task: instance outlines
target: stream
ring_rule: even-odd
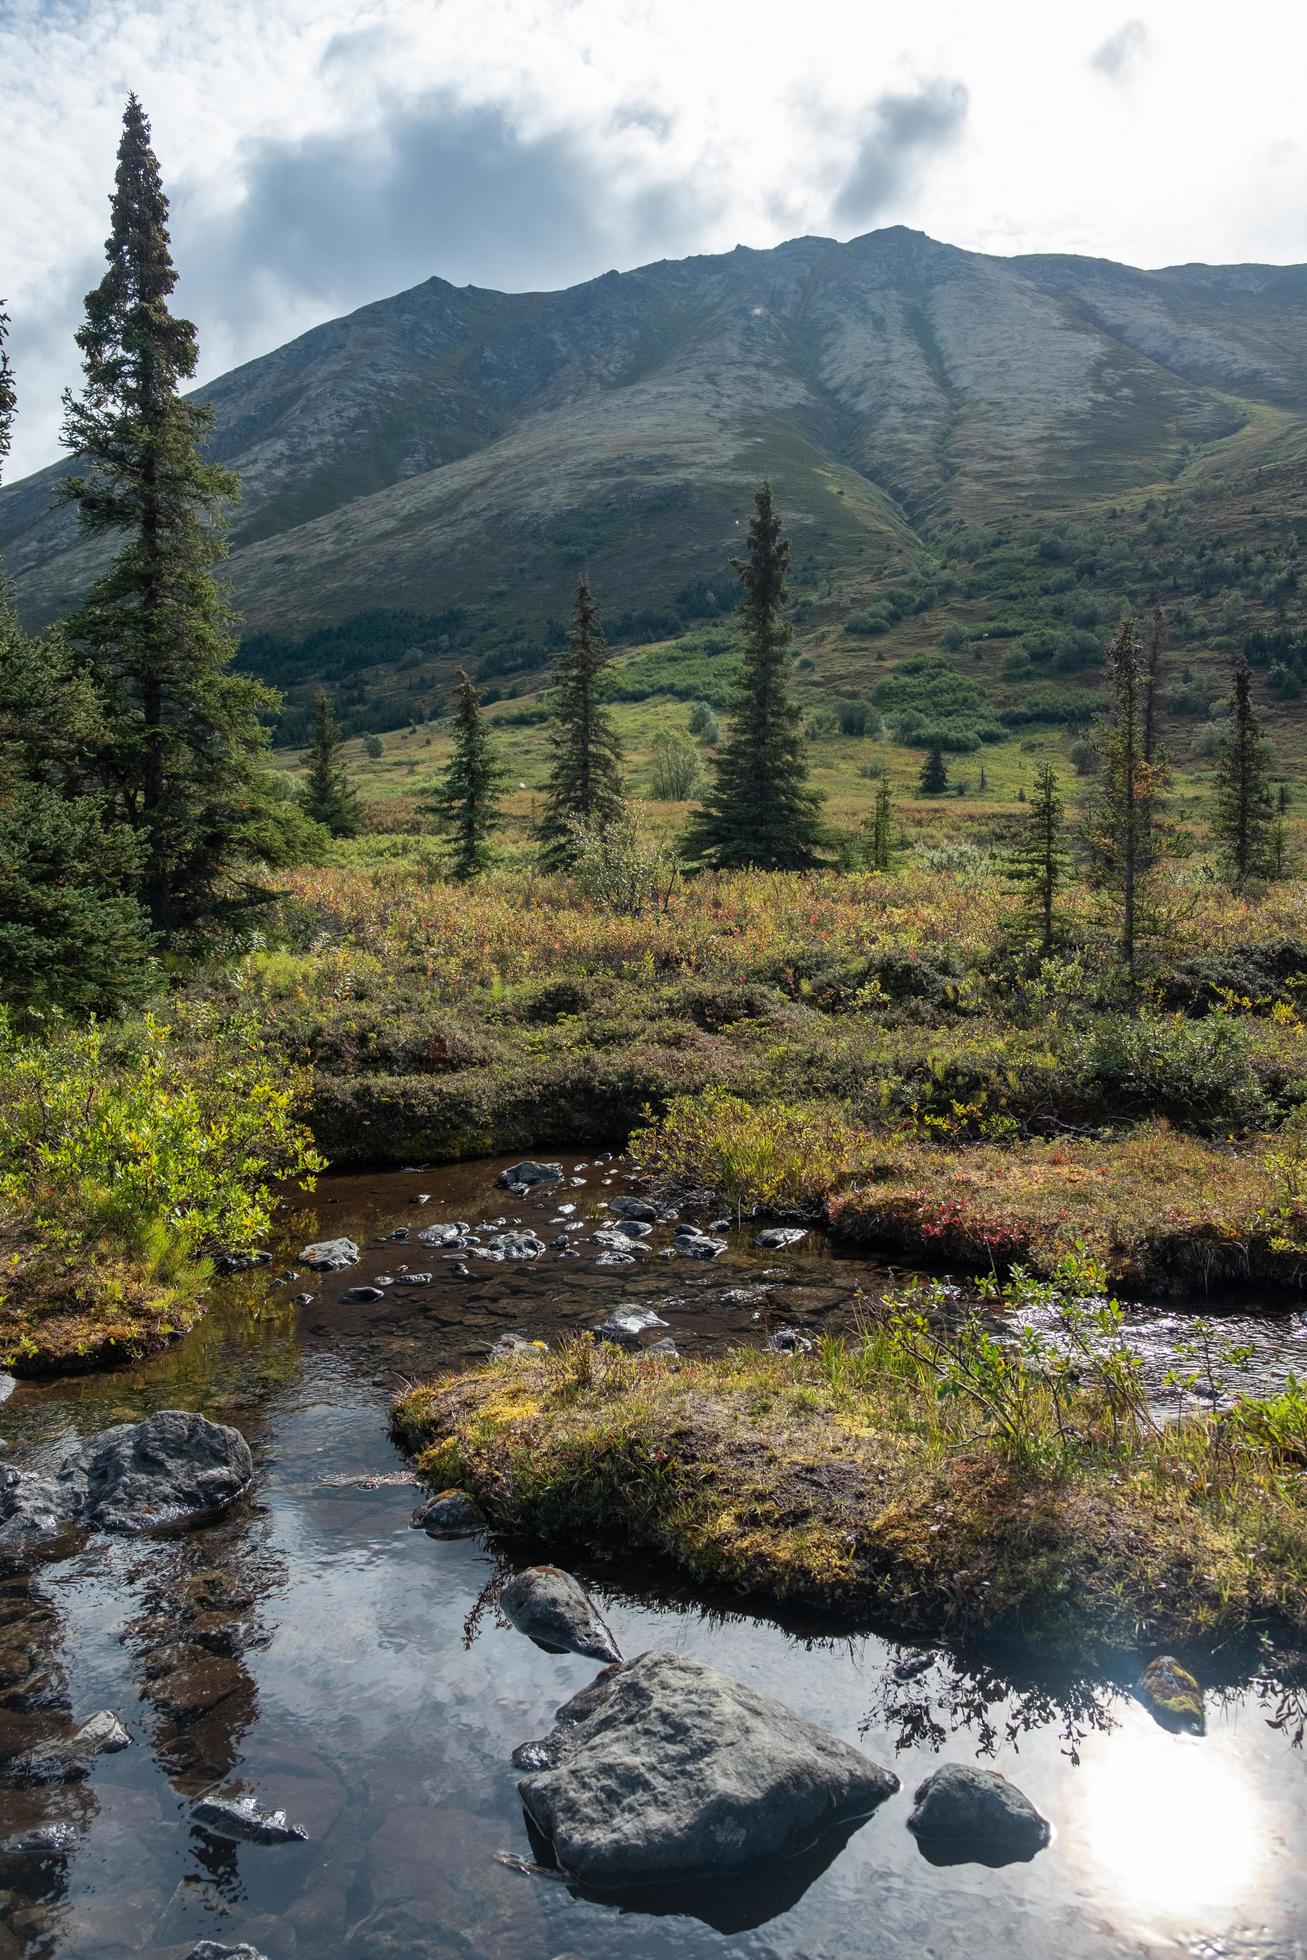
[[[815,1232],[783,1253],[756,1248],[754,1225],[722,1232],[728,1248],[715,1260],[663,1257],[675,1227],[659,1226],[630,1264],[605,1264],[591,1234],[629,1181],[620,1160],[564,1158],[564,1183],[513,1196],[496,1185],[501,1162],[331,1177],[287,1209],[270,1265],[220,1281],[200,1326],[161,1355],[120,1372],[17,1385],[0,1410],[6,1463],[51,1463],[76,1438],[163,1407],[195,1408],[244,1432],[258,1466],[254,1492],[214,1524],[148,1540],[91,1536],[73,1556],[0,1578],[0,1757],[7,1759],[100,1708],[120,1715],[134,1746],[99,1758],[83,1784],[15,1787],[0,1765],[0,1960],[182,1959],[196,1940],[245,1941],[270,1960],[690,1960],[721,1954],[796,1959],[1194,1955],[1194,1960],[1302,1960],[1307,1951],[1307,1751],[1294,1745],[1305,1697],[1268,1676],[1234,1686],[1209,1678],[1207,1734],[1170,1734],[1143,1709],[1129,1676],[1049,1674],[1034,1655],[1008,1673],[881,1632],[779,1619],[668,1585],[582,1570],[624,1652],[676,1649],[770,1693],[897,1772],[903,1790],[836,1848],[637,1911],[498,1861],[532,1857],[509,1755],[595,1674],[593,1661],[541,1651],[498,1619],[487,1589],[503,1567],[480,1541],[437,1542],[409,1526],[418,1491],[386,1432],[389,1403],[404,1384],[479,1358],[506,1332],[549,1341],[596,1326],[618,1303],[654,1307],[682,1353],[763,1340],[778,1329],[843,1331],[903,1270],[834,1250]],[[1055,1824],[1054,1842],[1027,1865],[932,1864],[904,1826],[914,1786],[944,1760],[1003,1770]],[[1242,1384],[1256,1390],[1307,1368],[1307,1313],[1245,1299],[1196,1303],[1252,1355]],[[216,1788],[283,1809],[308,1839],[279,1845],[227,1842],[189,1821],[190,1805]],[[537,1230],[550,1247],[539,1259],[503,1262],[420,1244],[418,1230],[439,1222]],[[1174,1306],[1130,1310],[1130,1335],[1159,1383],[1187,1322]],[[341,1234],[359,1242],[362,1260],[340,1274],[287,1276],[300,1245]],[[390,1279],[374,1303],[344,1303],[346,1289]]]

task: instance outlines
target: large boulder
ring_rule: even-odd
[[[643,1886],[653,1882],[732,1874],[797,1855],[830,1829],[866,1815],[899,1787],[897,1777],[765,1694],[755,1691],[684,1655],[652,1651],[608,1671],[557,1712],[558,1727],[542,1742],[517,1753],[516,1762],[533,1765],[517,1786],[529,1820],[550,1845],[562,1871],[586,1885],[607,1889]]]
[[[518,1573],[504,1588],[498,1602],[508,1622],[548,1652],[570,1651],[605,1662],[615,1662],[622,1658],[612,1636],[588,1594],[572,1576],[553,1566],[537,1566]]]
[[[972,1861],[993,1865],[1029,1860],[1050,1841],[1051,1827],[1022,1791],[1000,1774],[973,1766],[949,1763],[941,1766],[918,1786],[908,1825],[928,1855],[937,1863]]]
[[[512,1190],[522,1190],[538,1184],[550,1184],[562,1181],[563,1175],[561,1164],[557,1162],[540,1162],[526,1160],[500,1172],[498,1179],[499,1186]]]
[[[53,1474],[34,1474],[6,1468],[0,1475],[0,1548],[13,1551],[43,1545],[78,1527],[95,1526],[105,1530],[136,1533],[199,1519],[232,1503],[252,1482],[253,1466],[248,1445],[238,1431],[192,1412],[165,1410],[135,1424],[123,1424],[95,1436],[67,1456]]]

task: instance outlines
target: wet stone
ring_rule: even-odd
[[[435,1495],[413,1512],[411,1524],[436,1538],[451,1539],[475,1536],[488,1529],[488,1521],[475,1500],[462,1490],[448,1489]]]
[[[205,1939],[195,1944],[185,1956],[183,1960],[267,1960],[265,1956],[252,1946],[244,1943],[233,1945]]]
[[[773,1227],[759,1231],[754,1242],[757,1247],[769,1250],[779,1250],[791,1248],[803,1242],[808,1235],[806,1229],[791,1227]]]
[[[665,1248],[663,1256],[703,1259],[715,1258],[727,1249],[725,1240],[707,1235],[691,1228],[679,1230],[671,1246]]]
[[[1050,1841],[1051,1826],[1019,1788],[999,1773],[968,1765],[950,1763],[941,1766],[918,1786],[908,1824],[927,1855],[936,1863],[977,1862],[993,1865],[1029,1860]]]
[[[624,1343],[637,1343],[644,1334],[653,1330],[666,1328],[669,1324],[650,1309],[629,1307],[617,1309],[592,1331],[596,1339]]]
[[[501,1188],[516,1190],[526,1189],[538,1184],[548,1184],[562,1181],[563,1175],[561,1164],[556,1162],[539,1162],[532,1160],[525,1160],[499,1173],[498,1182]]]
[[[340,1297],[343,1304],[374,1304],[383,1300],[385,1296],[384,1292],[380,1287],[369,1285],[357,1285],[346,1289]]]
[[[357,1263],[360,1257],[359,1246],[351,1239],[340,1237],[306,1245],[298,1256],[302,1263],[317,1271],[336,1271]]]
[[[283,1810],[263,1810],[252,1796],[227,1797],[216,1795],[199,1800],[191,1809],[191,1822],[217,1835],[238,1840],[270,1845],[307,1840],[307,1832],[289,1822]]]
[[[811,1352],[813,1345],[812,1340],[794,1328],[785,1327],[774,1330],[765,1343],[767,1352],[790,1355]]]
[[[621,1656],[610,1632],[587,1593],[572,1576],[551,1565],[529,1568],[515,1575],[500,1595],[499,1606],[512,1626],[549,1652],[572,1652],[611,1663]]]
[[[71,1735],[46,1741],[9,1765],[10,1775],[18,1782],[47,1783],[80,1781],[89,1775],[94,1760],[101,1755],[119,1752],[132,1744],[130,1734],[117,1716],[110,1711],[100,1711],[83,1722]]]
[[[435,1246],[447,1246],[459,1243],[466,1236],[463,1230],[458,1224],[448,1223],[440,1223],[423,1228],[416,1234],[420,1243]]]
[[[610,1201],[609,1210],[614,1216],[628,1220],[653,1224],[660,1216],[658,1208],[650,1201],[635,1196],[623,1195]]]
[[[1143,1698],[1155,1718],[1161,1725],[1178,1731],[1199,1734],[1205,1731],[1205,1715],[1203,1691],[1195,1676],[1172,1656],[1158,1656],[1144,1669],[1140,1684]]]

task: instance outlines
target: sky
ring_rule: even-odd
[[[119,121],[128,89],[142,96],[171,199],[179,307],[198,323],[205,380],[334,316],[430,277],[513,290],[552,288],[666,257],[770,245],[806,232],[844,239],[896,222],[981,252],[1068,251],[1152,266],[1193,260],[1307,262],[1307,11],[1280,0],[1244,0],[1236,12],[1197,0],[1030,0],[917,0],[898,8],[863,0],[388,0],[384,6],[273,0],[0,0],[0,122],[7,132],[0,202],[0,299],[7,303],[20,397],[9,481],[57,456],[61,390],[79,377],[73,336],[85,293],[100,277]]]

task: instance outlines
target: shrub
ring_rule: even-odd
[[[883,608],[869,608],[851,615],[845,622],[844,630],[846,634],[860,636],[877,636],[886,632],[895,621],[895,615]]]
[[[658,736],[652,746],[651,784],[653,796],[661,801],[686,801],[694,795],[700,781],[702,772],[698,754],[690,743],[679,735],[665,733]]]
[[[1141,1014],[1138,1018],[1112,1016],[1100,1021],[1090,1034],[1073,1044],[1084,1082],[1094,1091],[1108,1119],[1158,1116],[1199,1128],[1228,1123],[1251,1124],[1265,1117],[1265,1099],[1249,1066],[1250,1040],[1247,1029],[1227,1014],[1214,1014],[1197,1021],[1174,1015]]]
[[[705,745],[712,746],[716,745],[720,738],[720,728],[718,720],[712,709],[706,702],[700,701],[692,708],[688,723],[690,732],[698,737]]]
[[[883,732],[884,725],[879,714],[867,702],[858,700],[843,700],[838,703],[836,710],[840,731],[844,736],[855,737],[872,736],[878,738]]]

